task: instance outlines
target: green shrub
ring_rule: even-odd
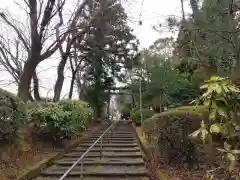
[[[54,142],[62,142],[63,139],[68,138],[77,131],[82,130],[86,128],[87,124],[91,119],[93,112],[91,108],[89,107],[87,103],[80,101],[64,101],[54,104],[49,102],[47,106],[43,106],[39,105],[39,108],[32,108],[29,112],[29,114],[32,120],[37,126],[43,130],[45,135],[48,139],[52,138],[51,140]]]
[[[151,110],[147,109],[142,109],[142,111],[143,121],[144,121],[149,118],[153,116],[154,114],[155,113]],[[135,114],[135,124],[137,125],[141,125],[141,113],[140,109],[136,111]]]
[[[63,101],[59,102],[59,105],[61,105],[63,109],[63,111],[67,111],[71,112],[71,119],[74,121],[76,121],[80,128],[84,127],[92,120],[93,116],[93,111],[89,104],[86,102],[79,100],[75,100],[71,101]]]
[[[130,111],[130,117],[133,122],[135,122],[136,118],[135,114],[136,112],[139,108],[136,107],[134,108]]]
[[[149,119],[145,121],[143,125],[143,129],[144,133],[146,133],[148,141],[149,142],[156,144],[156,149],[157,153],[165,159],[167,163],[171,164],[180,165],[187,164],[189,168],[191,168],[198,164],[198,153],[196,144],[189,139],[189,134],[195,131],[199,126],[202,120],[207,120],[204,118],[208,117],[207,108],[203,106],[195,106],[197,107],[185,106],[187,107],[182,107],[174,109],[170,109],[169,111],[158,114]]]
[[[35,115],[39,113],[41,113],[39,112],[43,109],[47,109],[49,106],[50,108],[55,106],[57,104],[50,102],[39,102],[33,101],[35,102],[28,102],[27,105],[27,110],[29,117],[29,123],[32,123],[28,125],[34,124],[33,125],[38,128],[42,123],[42,119],[38,117],[41,117],[39,116]]]
[[[35,123],[39,122],[38,123],[39,128],[40,128],[44,129],[44,133],[48,135],[46,136],[52,137],[54,141],[58,142],[65,138],[70,137],[75,131],[75,124],[72,122],[70,116],[72,115],[68,112],[64,112],[62,108],[58,105],[54,105],[56,106],[51,106],[38,109],[34,109],[34,111],[31,111],[31,116]]]
[[[240,106],[240,89],[228,78],[212,76],[209,80],[205,81],[204,85],[199,88],[205,91],[202,96],[197,99],[195,103],[199,104],[201,100],[206,106],[209,111],[209,122],[202,123],[198,130],[191,134],[192,138],[200,139],[204,142],[214,140],[221,144],[222,148],[220,149],[218,148],[219,151],[225,154],[229,161],[229,170],[232,171],[236,168],[237,161],[240,157],[240,122],[239,120],[240,116],[239,112]],[[221,138],[217,139],[213,138],[216,135]]]
[[[125,114],[130,112],[132,110],[130,108],[126,107],[124,107],[121,111],[122,114]]]
[[[19,129],[24,125],[27,120],[27,116],[25,103],[23,102],[17,97],[13,94],[8,92],[1,89],[0,90],[0,141],[9,141],[13,140],[16,136]]]

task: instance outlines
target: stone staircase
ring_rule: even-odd
[[[102,146],[100,140],[85,157],[84,160],[84,164],[82,167],[82,174],[81,171],[81,162],[73,169],[65,179],[68,180],[80,180],[78,179],[87,180],[149,180],[148,176],[148,172],[145,166],[140,149],[133,131],[132,125],[125,122],[118,122],[115,127],[113,132],[110,132],[105,135],[102,141]],[[42,171],[42,173],[34,180],[58,180],[81,155],[101,136],[104,131],[105,130],[101,130],[95,133],[91,136],[81,141],[78,147],[77,147],[70,152],[65,154],[63,158],[56,161],[54,163],[52,166]],[[102,149],[102,153],[100,153],[101,147]]]

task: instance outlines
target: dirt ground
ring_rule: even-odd
[[[13,145],[0,150],[2,151],[0,161],[0,180],[12,180],[17,179],[20,175],[29,170],[33,167],[39,162],[49,158],[55,156],[56,154],[53,147],[45,147],[38,142],[37,142],[35,146],[31,147],[27,150],[23,150],[22,148],[17,145]]]
[[[23,174],[33,169],[43,162],[56,155],[57,155],[57,148],[52,146],[52,145],[44,143],[40,141],[32,141],[34,140],[29,141],[28,139],[32,138],[24,137],[26,140],[20,140],[16,143],[12,145],[5,145],[4,147],[0,147],[0,180],[15,180]],[[90,125],[87,131],[77,134],[76,134],[72,137],[70,141],[65,142],[63,148],[68,147],[69,145],[79,141],[79,139],[98,129],[100,125],[101,124],[94,124]]]

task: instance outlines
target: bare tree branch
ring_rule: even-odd
[[[40,3],[39,7],[39,11],[37,20],[39,23],[39,20],[41,16],[43,7],[44,0],[39,0],[39,5]]]
[[[51,23],[52,16],[53,18],[52,13],[55,2],[55,0],[48,0],[47,3],[44,13],[40,26],[40,30],[39,35],[41,40],[42,39],[44,30],[45,30],[45,28],[50,21]]]
[[[0,17],[11,27],[12,27],[17,34],[19,38],[22,42],[27,51],[29,51],[29,47],[27,42],[19,28],[17,28],[17,26],[13,24],[13,23],[8,20],[4,13],[0,13]]]

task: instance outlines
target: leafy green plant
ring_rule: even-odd
[[[59,105],[61,105],[64,112],[68,111],[71,112],[71,117],[72,121],[76,121],[80,126],[80,128],[86,126],[91,119],[92,121],[93,115],[93,111],[89,104],[86,102],[78,100],[75,100],[71,101],[63,101],[59,102]]]
[[[54,142],[61,142],[63,139],[68,138],[74,133],[77,131],[85,129],[89,121],[91,120],[93,113],[92,109],[90,108],[86,102],[80,101],[63,101],[58,103],[54,104],[51,103],[46,106],[39,106],[39,108],[32,108],[29,112],[30,117],[37,127],[41,128],[46,136],[51,139],[51,137]]]
[[[196,102],[202,101],[208,108],[209,112],[209,122],[206,123],[204,122],[201,123],[201,128],[190,135],[193,137],[200,137],[203,141],[211,139],[213,134],[220,134],[224,142],[224,146],[223,144],[224,149],[218,149],[221,151],[227,153],[228,160],[230,161],[230,167],[229,165],[230,170],[233,170],[237,159],[239,154],[240,154],[239,145],[240,127],[240,123],[239,119],[240,117],[238,112],[240,107],[240,90],[227,78],[213,76],[210,80],[206,81],[206,83],[200,88],[206,91]]]
[[[8,92],[1,89],[0,90],[0,141],[9,141],[13,140],[16,136],[18,131],[27,121],[27,115],[25,103],[13,94]]]
[[[43,107],[44,108],[36,109],[32,110],[29,114],[36,124],[37,127],[42,129],[44,132],[50,139],[50,137],[54,138],[51,140],[56,141],[60,141],[65,138],[69,137],[69,136],[76,131],[75,127],[71,120],[70,115],[72,115],[68,112],[64,112],[62,108],[60,106],[56,105],[55,106]]]
[[[154,114],[155,113],[151,110],[147,109],[142,109],[142,120],[144,121],[149,118],[153,116]],[[140,109],[136,111],[135,114],[135,124],[137,125],[141,125],[141,110]]]
[[[193,167],[198,165],[198,158],[199,158],[198,154],[197,145],[189,138],[189,134],[194,131],[198,129],[200,122],[205,119],[207,111],[205,106],[196,106],[198,107],[190,106],[185,106],[178,108],[170,109],[170,110],[153,116],[144,122],[143,126],[143,130],[147,137],[148,143],[152,144],[158,154],[157,155],[162,157],[166,162],[166,163],[175,165],[180,166],[187,164],[189,168],[193,168]]]
[[[130,118],[134,123],[136,119],[135,112],[136,114],[136,112],[139,108],[136,107],[134,108],[130,111]]]

